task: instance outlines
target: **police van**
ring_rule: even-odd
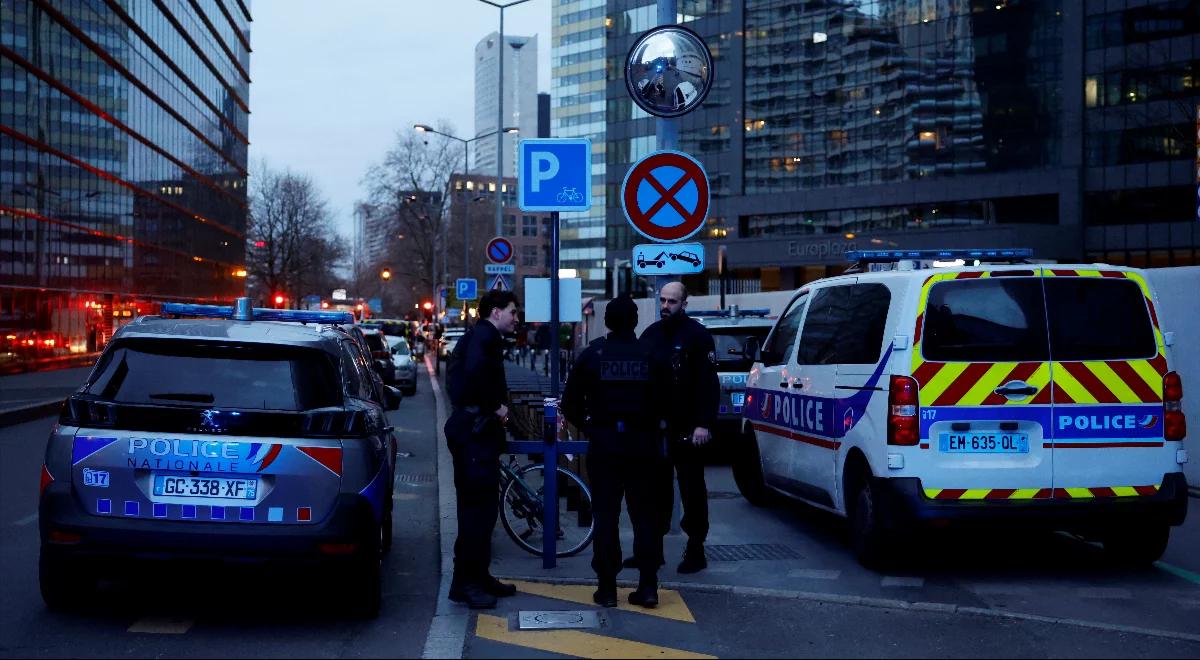
[[[874,566],[891,559],[896,542],[922,526],[956,524],[1012,525],[1070,531],[1101,542],[1113,557],[1129,563],[1151,563],[1165,551],[1170,527],[1184,522],[1188,490],[1181,466],[1187,461],[1181,378],[1172,368],[1173,332],[1161,326],[1157,299],[1142,270],[1104,265],[1034,264],[1029,251],[850,252],[854,265],[843,275],[813,282],[797,291],[763,345],[746,347],[757,358],[748,380],[741,449],[733,469],[739,488],[749,501],[764,505],[777,492],[849,518],[853,549],[862,563]]]
[[[741,309],[736,304],[721,310],[688,312],[688,315],[704,325],[713,338],[716,354],[718,376],[721,390],[717,418],[717,428],[713,430],[715,439],[722,449],[730,450],[741,433],[742,414],[745,403],[747,378],[754,363],[745,355],[744,347],[747,340],[754,338],[761,344],[775,323],[775,319],[769,316],[770,309]]]

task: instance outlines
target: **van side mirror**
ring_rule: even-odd
[[[391,386],[384,386],[384,408],[388,411],[393,411],[398,409],[403,398],[400,390]]]
[[[744,341],[742,353],[744,357],[749,360],[755,362],[761,361],[761,349],[760,340],[756,337],[749,337]]]

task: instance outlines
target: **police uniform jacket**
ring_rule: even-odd
[[[630,332],[612,333],[591,343],[579,356],[568,380],[562,401],[562,410],[567,419],[587,433],[593,453],[662,454],[660,427],[663,409],[660,396],[666,383],[653,358],[650,347]]]
[[[684,314],[655,322],[643,332],[641,339],[651,347],[656,362],[669,377],[668,394],[665,399],[667,421],[673,432],[690,434],[697,426],[712,430],[716,424],[720,393],[715,344],[710,333],[702,324]]]
[[[504,369],[503,355],[505,344],[502,335],[492,323],[485,320],[479,322],[461,338],[455,349],[447,375],[449,396],[454,407],[491,414],[502,405],[506,405],[509,399]]]

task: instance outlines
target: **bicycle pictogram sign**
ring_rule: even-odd
[[[557,202],[561,203],[574,202],[581,202],[583,199],[583,195],[578,192],[576,188],[572,188],[564,187],[560,193],[556,197]]]
[[[689,155],[675,151],[659,151],[646,156],[629,170],[623,183],[621,198],[626,216],[633,228],[647,238],[660,242],[675,242],[684,240],[695,234],[704,224],[709,208],[709,183],[703,166]]]

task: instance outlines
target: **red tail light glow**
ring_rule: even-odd
[[[892,376],[890,380],[888,428],[888,445],[914,446],[920,443],[919,415],[919,387],[915,379],[907,376]]]
[[[1182,407],[1183,389],[1181,379],[1177,372],[1169,372],[1164,377],[1163,385],[1164,415],[1164,439],[1170,441],[1182,441],[1186,435],[1186,418]]]

